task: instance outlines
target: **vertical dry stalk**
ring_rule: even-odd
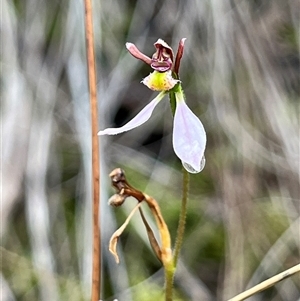
[[[94,37],[93,30],[92,7],[92,0],[84,0],[85,4],[85,23],[86,43],[87,59],[88,69],[89,89],[91,112],[92,140],[92,155],[93,197],[93,255],[92,278],[92,301],[98,301],[100,297],[101,273],[101,248],[99,214],[99,207],[100,203],[99,192],[99,182],[100,178],[99,163],[99,149],[97,132],[98,132],[97,96],[96,83],[95,57],[94,50]]]

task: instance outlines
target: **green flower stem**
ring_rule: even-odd
[[[182,199],[180,215],[175,244],[174,255],[174,267],[176,268],[183,240],[184,233],[185,229],[187,210],[188,193],[189,187],[189,173],[183,168],[182,167],[183,173],[183,180],[182,195]]]
[[[186,219],[187,211],[188,192],[189,188],[189,174],[186,169],[182,168],[183,172],[183,178],[182,197],[182,201],[181,206],[180,215],[176,238],[174,252],[174,273],[176,268],[178,259],[180,252],[183,240],[183,239],[185,228]],[[180,92],[184,94],[184,92],[180,83],[179,82],[169,93],[170,102],[173,116],[174,116],[176,107],[176,103],[175,92]],[[178,79],[178,76],[176,76],[176,79]]]
[[[186,219],[187,211],[188,191],[189,185],[189,174],[183,167],[183,186],[182,191],[183,189],[181,209],[176,239],[174,253],[173,260],[169,262],[164,262],[165,274],[165,301],[173,301],[173,285],[174,275],[176,270],[178,259],[182,245],[185,228]]]
[[[164,263],[165,273],[165,289],[166,287],[165,296],[165,301],[173,301],[173,282],[177,264],[183,240],[184,233],[186,220],[187,210],[188,193],[189,185],[189,174],[183,167],[183,179],[182,196],[182,200],[179,221],[175,245],[173,260],[167,263]],[[176,108],[176,102],[175,93],[181,90],[183,94],[181,85],[177,84],[169,93],[170,103],[173,116],[174,116]]]
[[[175,269],[172,259],[172,261],[166,264],[164,264],[165,272],[165,301],[172,301],[173,299],[173,281],[174,277]]]

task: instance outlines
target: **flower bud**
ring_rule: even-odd
[[[124,195],[117,194],[113,195],[108,201],[108,204],[114,207],[118,207],[122,205],[127,197],[127,195]]]

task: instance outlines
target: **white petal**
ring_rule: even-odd
[[[182,162],[183,167],[190,173],[198,173],[202,171],[204,169],[206,162],[206,161],[204,154],[201,160],[200,166],[200,170],[195,170],[192,166],[185,162]]]
[[[174,119],[173,140],[173,144],[174,150],[176,154],[181,160],[184,166],[189,172],[196,173],[200,172],[204,168],[203,158],[206,145],[206,134],[203,126],[200,120],[196,116],[188,107],[184,101],[182,93],[176,93],[176,98],[177,102]]]
[[[136,115],[133,119],[123,126],[119,128],[108,128],[104,130],[98,132],[98,135],[115,135],[124,132],[128,131],[139,126],[147,121],[151,116],[154,109],[161,99],[164,97],[165,93],[161,92],[145,107]]]

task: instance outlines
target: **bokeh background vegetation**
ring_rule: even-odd
[[[299,178],[299,2],[295,0],[220,0],[154,1],[124,0],[100,1],[94,0],[95,47],[97,58],[100,127],[119,126],[131,118],[153,98],[154,94],[139,82],[150,73],[150,68],[127,54],[124,44],[128,41],[134,43],[150,57],[154,52],[153,43],[160,37],[176,49],[180,38],[187,38],[180,73],[188,104],[204,123],[208,138],[205,169],[199,174],[191,176],[190,196],[186,232],[179,269],[175,278],[176,300],[224,300],[299,262],[300,237]],[[2,137],[1,264],[2,301],[20,300],[25,301],[88,300],[91,286],[91,140],[85,49],[83,1],[3,0],[1,4],[1,133]],[[141,127],[121,135],[101,138],[101,172],[103,263],[103,300],[163,300],[163,272],[149,245],[140,217],[136,215],[120,240],[119,248],[121,263],[117,266],[107,248],[110,236],[125,219],[136,201],[128,199],[122,208],[110,208],[106,202],[113,193],[108,178],[109,171],[122,166],[133,185],[151,195],[158,201],[174,239],[180,209],[181,187],[181,165],[171,148],[172,118],[167,98],[159,105],[150,121]],[[300,301],[300,276],[294,276],[248,300]]]

